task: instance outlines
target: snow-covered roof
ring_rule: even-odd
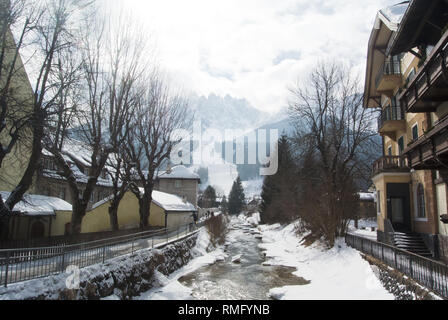
[[[375,197],[374,193],[359,193],[360,200],[365,201],[372,201],[372,203],[375,199]]]
[[[184,212],[197,211],[194,205],[188,202],[184,202],[184,200],[180,197],[175,195],[162,192],[158,191],[153,191],[152,196],[153,202],[162,208],[167,211],[174,212]]]
[[[379,29],[379,21],[383,22],[391,31],[397,31],[400,23],[408,7],[409,3],[401,3],[381,9],[378,13],[376,23],[377,29]]]
[[[166,193],[158,191],[153,191],[152,196],[154,203],[159,206],[163,209],[167,211],[174,212],[184,212],[197,211],[194,205],[188,202],[184,202],[182,198],[176,195]],[[92,210],[97,208],[107,203],[113,199],[113,195],[108,197],[97,203],[92,206]],[[143,194],[144,191],[141,187],[140,190]]]
[[[170,172],[166,171],[159,173],[158,178],[161,179],[183,179],[188,180],[186,179],[193,180],[200,180],[200,179],[199,175],[195,173],[190,169],[184,166],[185,165],[180,165],[172,168]]]
[[[14,207],[13,212],[18,213],[29,216],[44,216],[55,215],[56,211],[72,211],[72,205],[67,202],[63,200],[58,198],[38,195],[25,194],[23,200],[21,201]],[[3,199],[8,198],[10,194],[9,192],[0,192]]]
[[[89,178],[84,172],[82,172],[78,166],[78,164],[86,168],[90,167],[91,156],[91,152],[89,146],[82,142],[77,140],[71,139],[67,139],[64,141],[63,152],[63,156],[65,160],[70,166],[76,178],[77,182],[83,183],[87,183]],[[66,181],[65,177],[61,175],[56,171],[52,170],[44,169],[42,173],[44,177]],[[97,185],[105,187],[112,187],[113,183],[108,174],[105,179],[98,177]],[[45,149],[43,149],[43,155],[50,157],[54,157],[52,153]],[[111,169],[108,163],[113,161],[113,153],[109,158],[109,162],[105,165],[104,169]]]

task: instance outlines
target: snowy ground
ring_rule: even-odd
[[[376,231],[378,227],[377,220],[375,219],[364,219],[358,221],[358,229],[355,228],[355,224],[353,220],[350,224],[348,232],[351,234],[355,235],[372,240],[377,241],[377,231]],[[375,228],[375,231],[372,231],[372,228]]]
[[[293,267],[297,269],[293,274],[311,281],[310,285],[288,286],[271,289],[270,294],[272,298],[282,300],[314,300],[318,299],[327,300],[393,300],[394,296],[383,287],[368,263],[362,259],[358,251],[347,247],[343,239],[339,239],[335,247],[330,250],[325,250],[323,246],[317,243],[309,247],[301,245],[297,236],[294,231],[294,224],[284,227],[279,225],[267,226],[260,226],[264,242],[258,246],[266,251],[267,260],[264,264]]]
[[[156,276],[162,286],[158,288],[154,288],[140,295],[136,300],[189,300],[193,299],[191,289],[184,286],[178,281],[181,277],[190,273],[202,267],[213,264],[217,261],[225,259],[226,255],[222,247],[207,253],[207,248],[210,248],[210,237],[206,228],[202,228],[199,234],[196,246],[193,249],[193,255],[197,257],[185,266],[167,277],[160,273],[157,273]],[[109,297],[109,299],[113,299],[115,297]]]

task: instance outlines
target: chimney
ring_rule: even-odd
[[[166,172],[167,174],[171,174],[172,172],[172,168],[170,162],[167,166]]]

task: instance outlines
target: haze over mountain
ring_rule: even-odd
[[[252,130],[270,122],[282,119],[287,116],[284,112],[280,112],[274,115],[260,110],[251,105],[246,99],[240,99],[232,97],[229,95],[222,97],[212,93],[208,97],[192,94],[189,99],[191,109],[195,112],[196,120],[202,120],[202,130],[211,128],[223,131],[227,129],[240,129],[244,131]]]

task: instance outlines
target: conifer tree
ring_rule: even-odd
[[[228,204],[227,197],[224,195],[221,202],[220,206],[221,212],[226,213],[228,212]]]
[[[236,181],[234,183],[232,187],[232,189],[229,196],[228,209],[230,214],[232,215],[236,215],[241,213],[243,209],[245,201],[245,196],[244,191],[240,177],[238,177]]]
[[[212,186],[208,186],[206,190],[204,192],[202,199],[203,206],[206,208],[214,208],[216,205],[216,191]]]
[[[295,218],[297,214],[297,192],[296,188],[298,177],[296,173],[296,166],[289,141],[285,134],[279,140],[277,147],[278,155],[278,172],[274,175],[265,177],[261,197],[262,197],[261,210],[261,223],[285,223],[289,222]]]

